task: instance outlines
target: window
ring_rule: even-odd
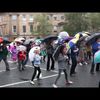
[[[50,16],[47,16],[47,20],[50,20]]]
[[[30,25],[30,32],[33,32],[33,25]]]
[[[15,34],[16,30],[16,26],[13,26],[13,31]]]
[[[26,16],[24,15],[22,15],[22,20],[25,21],[26,21]]]
[[[30,22],[33,22],[33,17],[34,16],[30,15]]]
[[[24,34],[26,31],[26,26],[24,24],[23,29]]]
[[[64,18],[64,16],[61,16],[62,21]]]
[[[57,20],[57,17],[54,17],[54,20]]]
[[[16,20],[17,18],[16,14],[15,16],[14,14],[12,17],[12,20]]]

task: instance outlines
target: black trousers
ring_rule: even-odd
[[[37,78],[39,78],[41,73],[41,71],[40,67],[35,67],[34,65],[34,73],[33,73],[31,81],[33,81],[37,73],[38,70],[38,72]]]
[[[9,65],[7,59],[7,57],[5,57],[1,59],[0,62],[3,60],[5,64],[6,68],[6,70],[9,69]]]
[[[52,54],[48,54],[47,59],[47,70],[51,69],[50,68],[50,59],[52,61],[51,68],[52,69],[54,69],[54,62],[55,64],[54,60],[52,56]]]
[[[72,65],[70,70],[70,74],[71,76],[74,72],[75,74],[75,69],[77,65],[77,61],[76,57],[71,57],[72,61]]]
[[[57,82],[61,75],[62,70],[63,71],[65,75],[66,83],[68,81],[68,77],[66,69],[59,69],[59,72],[55,82],[56,85],[57,83]]]

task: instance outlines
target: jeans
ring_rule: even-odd
[[[66,83],[68,81],[68,77],[66,69],[59,69],[59,72],[55,82],[56,85],[57,83],[57,82],[61,75],[62,70],[63,71],[65,75]]]

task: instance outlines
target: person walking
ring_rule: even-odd
[[[90,72],[92,74],[94,74],[94,70],[95,66],[94,61],[94,55],[99,49],[100,51],[100,38],[96,38],[95,42],[92,44],[92,48],[93,58],[91,67]],[[96,71],[99,71],[100,67],[100,63],[97,63],[96,66]]]
[[[19,51],[18,54],[18,63],[19,71],[25,70],[24,69],[24,62],[26,58],[26,53],[23,49],[22,51]]]
[[[59,71],[58,69],[58,75],[53,85],[53,87],[57,88],[57,85],[56,85],[58,81],[58,80],[60,77],[62,72],[64,72],[65,76],[66,84],[72,84],[74,82],[70,81],[69,82],[66,66],[67,68],[67,63],[66,65],[68,58],[66,52],[67,54],[67,50],[65,46],[62,46],[60,49],[60,53],[58,55],[58,60],[57,58],[58,63],[58,67]]]
[[[6,71],[10,71],[9,65],[7,60],[8,50],[6,44],[2,43],[4,44],[0,44],[0,62],[3,60],[5,64],[6,68]]]
[[[70,76],[74,76],[72,75],[77,73],[75,71],[77,64],[77,54],[79,49],[78,49],[76,45],[74,45],[71,49],[71,55],[72,65],[70,71]]]
[[[34,84],[34,79],[37,73],[38,70],[37,80],[38,79],[39,81],[41,72],[40,66],[41,62],[40,49],[39,51],[38,49],[34,51],[34,55],[33,59],[32,64],[34,67],[34,72],[31,79],[30,83],[34,85],[35,83]]]
[[[47,71],[50,71],[50,59],[52,63],[51,66],[51,70],[54,70],[55,69],[54,66],[55,63],[53,57],[54,48],[53,47],[53,42],[49,42],[51,43],[47,44],[47,49],[46,47],[47,51]]]

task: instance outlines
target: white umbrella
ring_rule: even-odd
[[[23,42],[23,39],[25,42],[25,39],[21,37],[17,38],[13,41],[18,42]]]
[[[60,32],[58,36],[60,38],[70,37],[69,36],[69,34],[67,32],[63,31],[64,32]]]
[[[18,50],[20,51],[24,51],[22,50],[26,51],[26,47],[22,45],[20,45],[19,47],[18,45]]]
[[[29,57],[30,61],[33,61],[34,53],[35,50],[40,50],[40,47],[38,46],[36,46],[32,48],[29,52]]]
[[[30,39],[25,39],[27,40],[23,43],[25,44],[29,44],[32,40],[33,43],[35,40],[34,38]]]

